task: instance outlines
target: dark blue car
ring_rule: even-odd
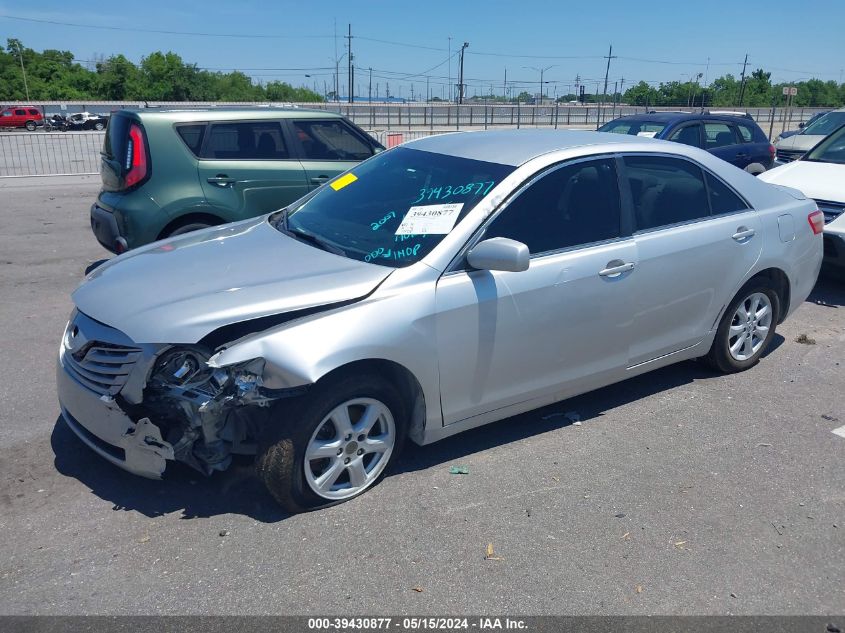
[[[765,134],[754,121],[746,117],[723,115],[667,112],[620,117],[607,123],[598,131],[650,137],[683,143],[704,149],[728,162],[755,175],[770,169],[773,165],[775,151]]]

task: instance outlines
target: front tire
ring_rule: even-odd
[[[406,438],[406,415],[399,392],[389,383],[378,376],[349,374],[317,384],[308,394],[298,401],[279,401],[272,410],[256,463],[257,474],[274,498],[288,511],[297,512],[334,505],[361,495],[377,483],[397,457]]]
[[[101,122],[96,122],[93,127],[95,131],[101,131],[105,129],[105,125]]]
[[[706,362],[716,370],[726,373],[732,373],[745,370],[757,364],[773,338],[780,313],[780,300],[774,289],[764,281],[759,279],[752,279],[739,292],[726,310],[719,324],[711,349],[705,357]]]

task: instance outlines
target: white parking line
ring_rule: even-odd
[[[842,426],[832,430],[832,434],[833,433],[841,437],[845,438],[845,425]]]

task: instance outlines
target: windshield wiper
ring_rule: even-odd
[[[300,229],[292,228],[287,224],[287,214],[285,214],[284,227],[284,232],[292,236],[301,241],[309,243],[321,249],[331,253],[345,257],[346,253],[343,249],[313,234],[304,231]]]

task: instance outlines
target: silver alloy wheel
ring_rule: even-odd
[[[322,420],[312,435],[306,448],[304,462],[305,478],[313,492],[323,498],[333,500],[348,499],[362,492],[375,482],[388,463],[395,445],[396,437],[395,423],[392,413],[384,403],[370,398],[356,398],[338,405]]]
[[[731,356],[738,361],[744,361],[748,360],[758,353],[767,337],[771,326],[773,310],[769,297],[763,293],[756,292],[745,298],[738,306],[732,318],[728,333],[728,339],[727,343]]]

